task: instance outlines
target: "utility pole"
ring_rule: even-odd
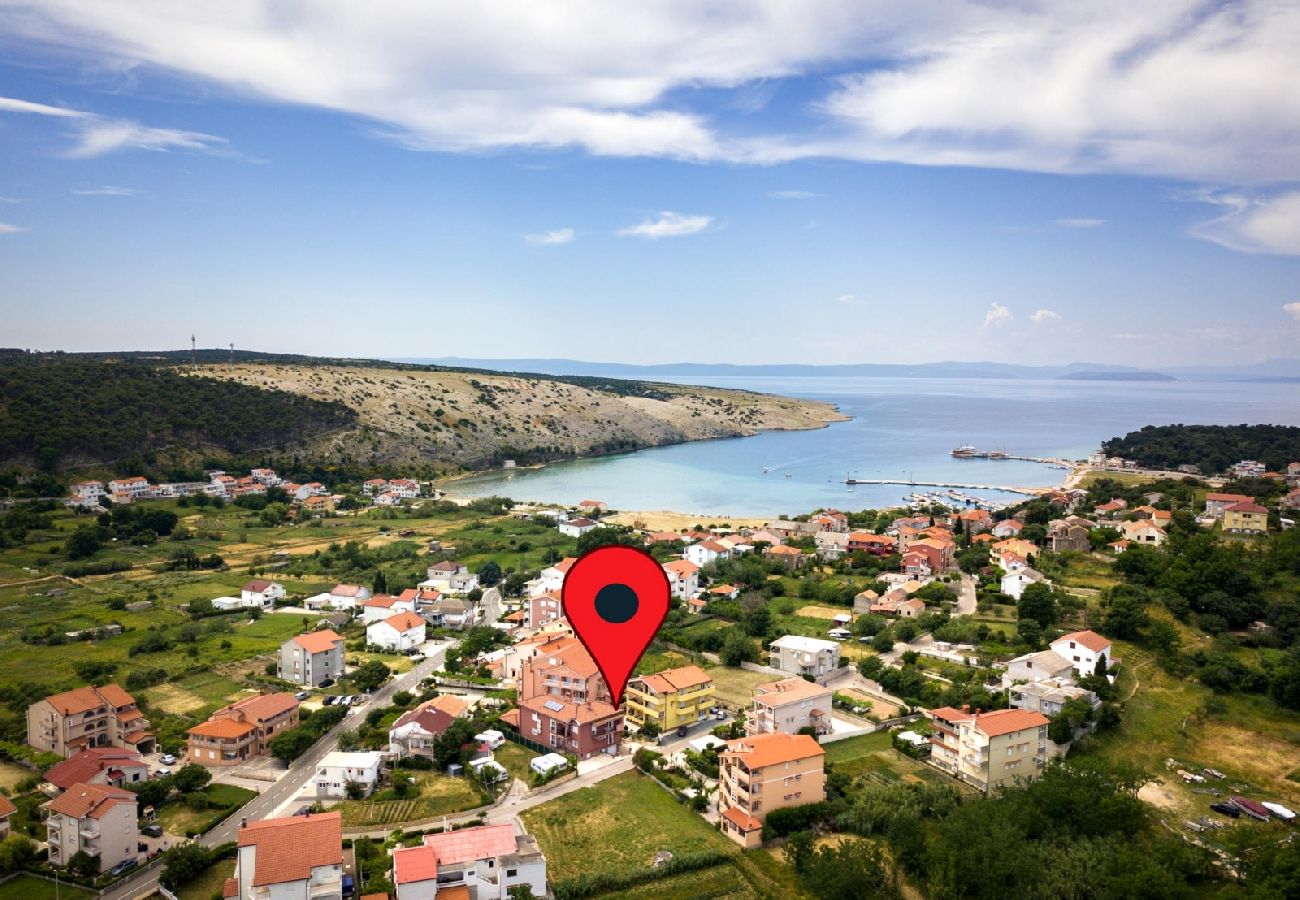
[[[192,332],[191,339],[191,364],[192,372],[197,371],[196,348],[196,337]]]

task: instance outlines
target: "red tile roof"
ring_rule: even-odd
[[[705,684],[712,684],[712,679],[699,666],[689,665],[673,669],[669,669],[649,675],[641,676],[640,680],[644,681],[649,688],[660,694],[668,694]]]
[[[0,818],[6,817],[13,814],[17,809],[15,805],[6,797],[0,794]]]
[[[407,611],[390,617],[386,619],[381,620],[382,624],[388,625],[399,632],[406,632],[426,625],[425,621],[422,617],[415,613]]]
[[[336,812],[252,822],[239,830],[238,847],[254,846],[256,850],[252,885],[256,887],[309,879],[313,868],[342,864],[341,814]]]
[[[115,766],[126,766],[145,767],[146,763],[140,755],[133,750],[110,747],[86,749],[56,764],[45,772],[45,780],[65,790],[75,784],[87,782],[100,772]]]
[[[763,827],[761,822],[752,816],[745,813],[737,807],[730,807],[722,813],[722,817],[730,821],[734,824],[743,832],[751,832],[759,830]]]
[[[824,755],[824,751],[814,737],[804,734],[793,735],[778,732],[751,736],[728,741],[726,750],[720,756],[741,758],[749,770]]]
[[[136,804],[136,796],[129,791],[98,784],[74,784],[58,797],[43,805],[49,810],[78,819],[88,818],[100,819],[116,806],[123,803]]]
[[[424,847],[434,850],[441,865],[452,865],[476,860],[493,858],[515,852],[517,848],[513,824],[502,824],[477,827],[425,836]]]
[[[1225,510],[1235,512],[1244,513],[1267,514],[1268,510],[1264,507],[1257,504],[1252,501],[1241,501],[1227,507]]]
[[[1039,712],[1021,709],[1004,709],[981,714],[975,717],[974,726],[987,735],[993,737],[1029,729],[1048,725],[1050,720]]]
[[[291,639],[306,651],[314,654],[331,650],[343,640],[341,636],[329,629],[301,634]]]
[[[1100,653],[1111,646],[1111,641],[1090,630],[1067,633],[1053,642],[1053,644],[1065,641],[1073,641],[1080,644],[1096,653]]]

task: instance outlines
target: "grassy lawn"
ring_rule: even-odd
[[[348,827],[381,826],[418,822],[475,808],[487,802],[466,778],[452,777],[440,773],[399,770],[402,774],[416,778],[419,795],[410,799],[391,799],[389,791],[380,791],[372,798],[356,801],[342,801],[332,808],[342,813],[343,826]]]
[[[35,770],[30,769],[8,761],[0,761],[0,785],[7,793],[11,793],[19,782],[35,774]]]
[[[932,781],[958,784],[927,764],[910,758],[893,749],[890,735],[886,732],[876,732],[871,734],[825,744],[826,762],[833,765],[837,771],[856,777],[861,776],[874,783],[885,784],[901,780],[908,781]]]
[[[241,690],[240,685],[233,680],[214,672],[205,672],[176,681],[156,686],[143,692],[143,698],[152,706],[171,714],[190,715],[201,718],[232,701]]]
[[[759,896],[745,879],[739,868],[729,863],[709,868],[680,874],[669,878],[652,881],[627,890],[601,894],[607,900],[707,900],[748,900]]]
[[[587,873],[636,871],[650,866],[657,850],[685,853],[718,850],[740,852],[738,847],[657,785],[633,771],[557,798],[521,814],[529,832],[536,837],[547,857],[549,878],[559,880]]]
[[[527,782],[531,776],[530,761],[539,755],[522,746],[511,741],[507,741],[494,752],[494,759],[506,768],[512,777],[522,779]]]
[[[210,784],[201,792],[208,798],[209,804],[208,808],[201,810],[192,809],[179,800],[173,800],[158,810],[157,820],[169,833],[183,836],[190,830],[207,829],[224,817],[223,812],[227,814],[256,796],[256,792],[245,788],[222,784]]]
[[[752,672],[744,669],[719,666],[708,668],[707,672],[714,682],[716,694],[719,700],[735,707],[748,708],[751,704],[755,685],[773,682],[777,677],[768,674]]]
[[[28,874],[20,874],[0,885],[0,900],[56,900],[56,887],[54,883]],[[93,892],[77,886],[61,882],[58,887],[58,898],[67,898],[94,897]]]
[[[234,871],[234,859],[218,860],[199,877],[181,886],[177,892],[181,900],[211,900],[215,896],[219,896],[223,888],[225,879],[232,876]]]
[[[638,675],[655,673],[668,669],[690,664],[690,659],[683,654],[670,650],[658,650],[653,647],[642,656],[634,670],[634,674]]]

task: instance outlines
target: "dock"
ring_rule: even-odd
[[[885,479],[863,479],[847,478],[844,483],[848,485],[898,485],[924,487],[955,488],[977,490],[993,490],[1014,493],[1029,496],[1036,496],[1051,491],[1053,488],[1043,487],[1035,488],[985,484],[959,483],[917,481]]]

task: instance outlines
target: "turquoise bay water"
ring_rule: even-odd
[[[661,380],[759,391],[830,402],[853,419],[820,430],[764,433],[751,437],[689,443],[600,458],[561,463],[534,470],[494,471],[454,482],[451,491],[466,496],[503,495],[517,499],[570,504],[591,496],[620,509],[667,509],[700,514],[769,516],[798,513],[825,506],[853,509],[895,505],[915,489],[905,486],[845,486],[845,477],[1027,486],[1058,484],[1065,472],[1030,462],[953,459],[950,450],[964,443],[1034,457],[1084,458],[1106,439],[1152,424],[1188,423],[1209,424],[1270,423],[1300,425],[1300,386],[1293,384],[1171,382],[1108,382],[994,379],[699,377]],[[1015,495],[975,489],[967,492],[996,501],[1016,500]]]

